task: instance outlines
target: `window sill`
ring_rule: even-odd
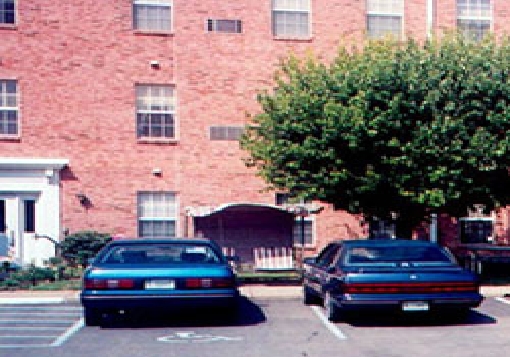
[[[294,42],[304,42],[309,43],[313,42],[313,37],[302,37],[282,36],[273,36],[273,40],[277,41]]]
[[[16,30],[18,29],[17,24],[14,24],[0,23],[0,30]]]
[[[0,134],[0,141],[4,141],[19,142],[21,141],[21,137],[18,135],[4,135]]]
[[[136,29],[132,32],[136,35],[142,35],[155,36],[170,37],[174,36],[175,33],[171,31],[167,31],[149,30],[142,30]]]
[[[179,140],[175,138],[157,138],[143,137],[137,139],[138,143],[143,144],[157,144],[174,145],[178,144]]]

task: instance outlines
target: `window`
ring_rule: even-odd
[[[138,138],[144,137],[161,138],[175,138],[175,96],[173,87],[164,85],[136,85],[136,92],[137,128],[137,134]]]
[[[15,0],[0,0],[0,24],[15,24]]]
[[[161,32],[170,32],[172,24],[172,0],[133,0],[133,25],[135,29],[139,30]]]
[[[293,227],[293,242],[294,246],[301,246],[304,240],[304,246],[310,246],[314,245],[314,217],[310,214],[302,218],[303,217],[296,216]],[[275,197],[275,201],[276,205],[284,205],[288,204],[291,197],[288,193],[276,193]],[[308,201],[305,201],[304,204],[309,203]]]
[[[145,238],[154,238],[175,237],[176,233],[176,224],[177,208],[175,194],[171,192],[140,192],[138,195],[138,210],[139,236]]]
[[[467,37],[476,41],[480,41],[483,37],[489,33],[491,26],[491,0],[457,0],[457,24],[459,31]]]
[[[18,105],[17,82],[13,80],[0,80],[0,135],[18,135]]]
[[[35,200],[25,200],[23,201],[24,205],[24,232],[29,232],[31,233],[35,232]]]
[[[303,232],[304,234],[304,246],[310,246],[314,244],[313,225],[313,219],[310,217],[303,217],[303,220],[301,220],[301,217],[297,217],[294,223],[293,230],[293,238],[294,246],[301,246],[303,242]]]
[[[369,235],[370,239],[396,239],[396,227],[394,222],[387,220],[383,220],[376,218],[369,221]]]
[[[370,38],[379,38],[390,35],[398,39],[402,38],[403,28],[404,0],[367,0],[367,33]]]
[[[207,31],[211,32],[234,33],[242,33],[242,21],[240,20],[213,19],[212,19],[207,19]]]
[[[244,127],[240,126],[210,126],[210,140],[222,140],[239,141],[244,131]]]
[[[273,24],[273,35],[281,37],[306,38],[310,37],[310,0],[272,0]]]
[[[475,217],[465,217],[459,219],[460,239],[462,243],[492,243],[493,227],[493,218]]]

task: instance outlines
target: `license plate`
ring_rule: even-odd
[[[168,279],[165,279],[161,280],[149,280],[145,281],[145,289],[175,289],[175,281],[173,280]]]
[[[429,304],[426,302],[422,302],[416,301],[418,302],[404,302],[402,305],[402,310],[405,311],[428,311],[429,309]]]

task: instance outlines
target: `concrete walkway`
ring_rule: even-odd
[[[49,304],[69,302],[79,302],[79,291],[0,291],[0,304]],[[301,286],[281,286],[255,285],[245,285],[240,287],[241,294],[249,298],[301,298],[302,294],[302,290]],[[510,297],[510,286],[482,286],[481,291],[485,297]]]

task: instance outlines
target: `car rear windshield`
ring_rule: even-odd
[[[432,246],[373,246],[369,247],[353,247],[348,250],[344,258],[344,262],[349,265],[400,265],[408,263],[417,266],[453,264],[454,262],[451,256],[441,248]]]
[[[205,245],[155,244],[148,244],[146,245],[138,244],[136,245],[114,246],[102,256],[99,263],[114,264],[164,264],[209,263],[220,263],[223,259],[209,246]]]

